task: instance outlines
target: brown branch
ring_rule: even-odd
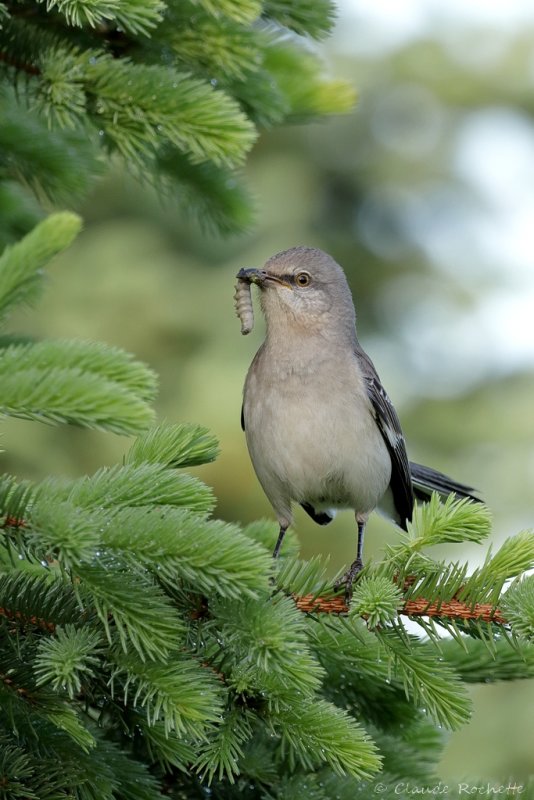
[[[17,687],[13,679],[8,675],[0,672],[0,681],[1,681],[19,695],[24,697],[28,697],[29,693],[27,689],[23,687]]]
[[[26,527],[26,523],[24,519],[7,515],[2,523],[2,527],[21,528]]]
[[[413,617],[424,616],[477,621],[494,622],[500,624],[506,624],[506,620],[500,611],[491,604],[487,603],[479,604],[472,604],[464,603],[454,599],[449,601],[437,602],[432,602],[424,598],[419,598],[411,600],[407,600],[399,612],[400,614]],[[317,597],[313,595],[297,596],[293,595],[298,610],[305,612],[340,614],[347,613],[349,609],[342,595],[329,598]]]
[[[506,624],[507,621],[500,611],[493,605],[489,603],[483,603],[469,604],[453,599],[449,601],[430,603],[422,597],[416,599],[407,601],[401,613],[415,617],[420,616],[443,617],[455,619],[490,622],[494,622],[500,624]]]
[[[0,52],[0,60],[6,64],[20,71],[26,72],[27,74],[35,76],[41,74],[40,69],[34,65],[19,61],[10,56],[9,54]]]
[[[38,627],[51,633],[55,632],[55,624],[39,618],[35,616],[27,617],[18,611],[11,611],[8,609],[0,607],[0,615],[11,621],[15,621],[25,625],[33,625]]]

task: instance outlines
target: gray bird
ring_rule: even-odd
[[[430,468],[409,461],[399,419],[369,356],[364,352],[356,337],[356,315],[349,287],[343,270],[329,255],[315,248],[295,247],[269,258],[263,269],[242,269],[238,274],[239,281],[258,285],[266,324],[266,338],[253,359],[246,378],[242,411],[242,424],[255,473],[276,514],[280,529],[273,556],[278,556],[285,532],[292,523],[292,503],[298,503],[320,526],[330,523],[337,508],[351,508],[355,513],[358,531],[357,556],[339,584],[345,586],[346,597],[350,597],[353,580],[362,568],[362,554],[365,525],[371,512],[377,509],[405,530],[412,517],[415,498],[425,500],[435,491],[444,496],[452,493],[478,501],[469,488]]]

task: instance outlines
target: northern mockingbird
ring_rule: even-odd
[[[434,490],[445,496],[451,493],[477,500],[469,488],[430,468],[409,461],[398,416],[368,355],[364,352],[356,336],[355,311],[348,283],[341,267],[327,254],[314,248],[296,247],[269,258],[263,269],[241,269],[237,276],[236,307],[246,334],[253,323],[250,284],[258,285],[266,324],[266,338],[253,359],[246,378],[241,419],[253,467],[281,527],[273,555],[277,557],[287,528],[292,524],[292,503],[298,503],[320,526],[330,523],[337,508],[351,508],[355,513],[358,531],[357,556],[340,583],[350,598],[352,582],[361,569],[364,531],[369,514],[376,508],[405,530],[412,517],[414,499],[428,499]]]

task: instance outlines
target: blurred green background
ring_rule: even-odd
[[[257,199],[257,226],[247,235],[224,241],[181,219],[172,203],[163,208],[153,194],[118,170],[99,185],[80,209],[87,227],[72,249],[55,263],[46,295],[37,310],[18,314],[15,329],[39,336],[101,339],[126,348],[151,365],[160,374],[161,388],[157,408],[160,419],[201,422],[218,434],[223,452],[217,462],[196,472],[216,490],[219,517],[244,522],[272,514],[252,472],[239,423],[240,395],[246,369],[262,338],[263,323],[258,309],[253,334],[242,339],[232,305],[234,277],[239,267],[261,265],[272,253],[300,243],[328,250],[347,270],[357,306],[359,333],[399,411],[413,459],[423,461],[479,488],[495,515],[494,544],[532,524],[534,463],[534,8],[526,3],[465,4],[435,0],[366,3],[355,0],[340,5],[337,33],[322,49],[333,73],[351,79],[361,97],[355,114],[316,125],[264,134],[247,166],[246,178]],[[534,682],[475,687],[473,723],[449,739],[441,766],[442,777],[523,778],[534,771]],[[74,429],[57,429],[14,420],[4,423],[4,468],[25,477],[40,477],[52,471],[77,475],[120,460],[128,442],[118,437]],[[321,529],[297,511],[297,529],[305,556],[330,553],[332,571],[352,558],[355,533],[350,513],[341,514],[330,528]],[[375,517],[367,530],[366,557],[379,556],[384,543],[396,536],[395,528]],[[447,555],[482,560],[481,548],[460,552],[452,547]]]

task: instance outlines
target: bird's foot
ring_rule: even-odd
[[[354,580],[356,579],[363,568],[363,563],[361,558],[356,558],[347,571],[334,583],[334,591],[337,591],[343,587],[344,587],[344,596],[347,606],[349,605],[352,597],[352,588]]]

